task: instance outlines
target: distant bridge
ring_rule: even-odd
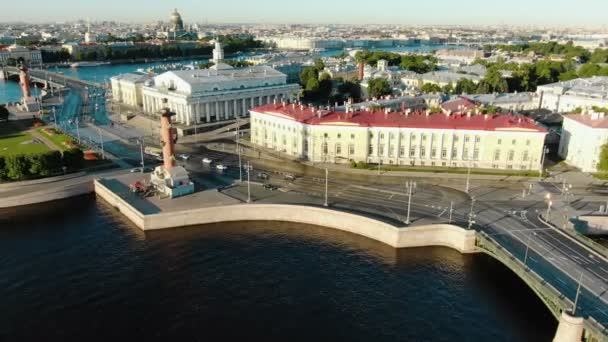
[[[63,74],[39,69],[29,69],[29,74],[32,81],[44,84],[50,84],[54,86],[83,87],[88,87],[103,88],[103,84],[83,80],[73,77],[67,76]],[[6,66],[2,68],[2,73],[6,79],[20,75],[17,67]]]

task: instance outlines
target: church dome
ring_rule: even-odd
[[[177,9],[176,10],[175,8],[170,17],[170,22],[171,26],[174,31],[179,31],[183,30],[183,21]]]

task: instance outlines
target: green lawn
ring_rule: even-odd
[[[49,151],[49,148],[41,142],[35,142],[30,134],[22,131],[18,126],[11,122],[2,122],[0,125],[0,156],[4,156],[20,154],[34,154]]]
[[[57,132],[56,132],[52,134],[48,134],[42,129],[44,128],[40,128],[36,131],[38,131],[40,135],[54,143],[60,150],[64,151],[69,149],[70,148],[63,143],[66,141],[71,141],[75,142],[71,137],[61,133]]]

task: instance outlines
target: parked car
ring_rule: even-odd
[[[270,190],[270,191],[274,191],[278,189],[278,187],[274,185],[270,184],[264,184],[263,188]]]
[[[185,161],[188,161],[190,158],[191,157],[187,154],[181,154],[180,153],[179,158]]]
[[[266,180],[270,178],[270,177],[267,173],[261,172],[260,171],[257,175],[257,177],[263,180]]]
[[[131,168],[130,173],[138,173],[142,172],[142,168],[141,167],[137,167],[132,169]]]
[[[290,181],[295,181],[296,179],[295,175],[290,174],[286,174],[284,177],[285,180]]]
[[[203,158],[202,161],[203,164],[211,164],[213,161],[211,159],[207,158]]]
[[[217,166],[216,164],[216,169],[221,170],[226,170],[228,167],[222,164],[218,164]]]

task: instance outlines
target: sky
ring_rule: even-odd
[[[67,21],[89,18],[93,21],[100,20],[112,20],[128,22],[143,22],[155,20],[166,20],[173,8],[178,8],[185,22],[234,23],[287,23],[386,24],[439,25],[517,25],[554,26],[607,26],[608,0],[381,0],[377,1],[351,0],[182,0],[27,0],[27,7],[18,1],[1,0],[0,9],[0,22],[11,22],[15,21],[36,22]]]

